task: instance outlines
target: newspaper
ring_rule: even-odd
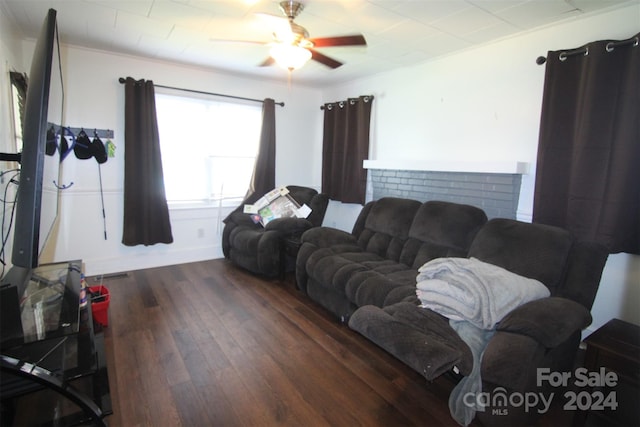
[[[252,205],[245,204],[244,208],[244,212],[250,214],[255,223],[259,223],[265,226],[274,219],[292,217],[307,218],[312,211],[305,203],[301,206],[289,195],[289,190],[285,187],[279,187],[266,194]]]

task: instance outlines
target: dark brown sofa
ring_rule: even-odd
[[[327,208],[329,199],[325,194],[319,193],[314,189],[301,186],[289,185],[287,188],[291,197],[301,206],[305,204],[312,210],[310,215],[306,218],[279,218],[270,222],[264,227],[260,224],[256,224],[248,214],[243,213],[243,206],[239,206],[225,220],[225,226],[223,230],[222,242],[223,254],[235,264],[254,273],[269,277],[274,277],[280,275],[286,267],[282,245],[285,238],[299,237],[304,231],[321,225]],[[263,195],[256,195],[255,200]]]
[[[548,368],[552,371],[571,371],[582,330],[591,323],[590,311],[608,253],[599,245],[576,241],[568,232],[559,228],[504,219],[493,219],[487,222],[483,211],[469,206],[435,201],[423,203],[405,199],[386,198],[370,203],[363,208],[351,234],[322,227],[303,233],[296,271],[298,286],[311,297],[359,332],[404,362],[430,381],[446,372],[465,377],[471,373],[474,361],[470,348],[451,326],[448,319],[433,311],[420,307],[416,292],[416,279],[419,267],[430,259],[445,257],[473,257],[525,277],[538,280],[549,289],[550,296],[521,305],[505,316],[497,325],[484,350],[480,367],[483,391],[511,393],[540,392],[535,383],[537,368]],[[528,415],[537,415],[537,410],[521,407],[489,408],[475,415],[486,424],[513,425],[523,423]]]

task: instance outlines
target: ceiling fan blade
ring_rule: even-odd
[[[344,46],[351,46],[366,45],[366,41],[363,35],[349,35],[347,36],[330,37],[318,38],[312,38],[308,40],[313,43],[315,48],[321,47]]]
[[[344,64],[340,62],[325,55],[320,53],[313,49],[309,49],[312,55],[312,59],[318,62],[322,63],[322,64],[334,69],[339,67],[343,65]]]
[[[274,65],[275,63],[275,59],[274,61],[273,57],[268,57],[268,58],[263,61],[263,62],[259,64],[260,67],[264,67]]]

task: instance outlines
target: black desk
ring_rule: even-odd
[[[2,402],[1,425],[40,425],[44,424],[71,425],[92,421],[95,425],[104,425],[104,416],[112,413],[103,335],[94,330],[90,303],[81,306],[80,261],[73,261],[42,266],[32,271],[26,287],[20,299],[20,314],[23,333],[21,339],[3,343],[1,348],[0,395]]]

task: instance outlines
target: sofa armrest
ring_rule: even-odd
[[[285,218],[278,218],[271,221],[265,226],[265,230],[270,231],[277,231],[284,234],[290,234],[301,233],[311,228],[312,227],[312,223],[306,219],[302,218],[292,217]]]
[[[355,247],[359,248],[355,236],[342,230],[329,227],[316,227],[305,232],[302,236],[301,243],[310,243],[318,247],[329,247],[347,245],[347,246],[352,245]]]
[[[529,302],[515,309],[504,317],[497,327],[498,331],[515,333],[531,337],[548,348],[553,348],[565,341],[574,333],[582,330],[588,326],[592,320],[590,312],[582,305],[569,299],[558,297],[548,297]]]

